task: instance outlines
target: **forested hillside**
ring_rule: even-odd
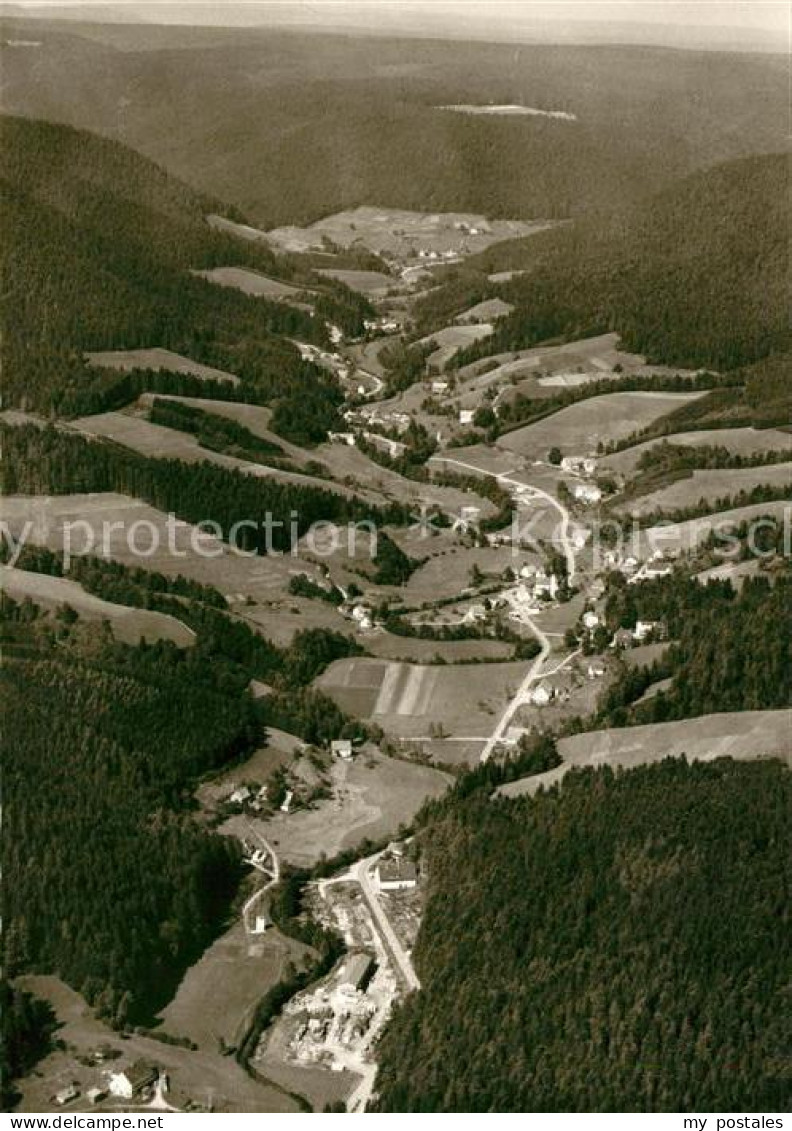
[[[778,151],[784,144],[788,95],[784,58],[633,47],[585,47],[384,38],[306,34],[269,29],[87,28],[35,21],[33,37],[43,42],[37,52],[4,52],[4,103],[14,112],[67,122],[117,138],[155,159],[188,182],[239,206],[261,226],[308,221],[360,203],[434,211],[469,210],[502,217],[563,217],[624,204],[694,170],[752,152]],[[441,107],[456,104],[515,104],[567,113],[570,118],[476,116],[451,112]]]
[[[627,447],[636,441],[680,432],[731,427],[750,426],[756,428],[787,427],[792,420],[792,351],[773,354],[733,373],[727,386],[716,387],[706,395],[684,405],[661,417],[641,432],[613,446],[615,451]]]
[[[572,338],[609,329],[619,331],[626,349],[647,355],[650,361],[690,367],[736,368],[790,347],[790,333],[787,308],[788,158],[782,154],[748,158],[700,172],[660,193],[644,205],[620,214],[603,213],[570,227],[510,245],[468,262],[467,271],[521,268],[527,271],[498,289],[517,308],[489,338],[457,354],[456,364],[462,365],[476,357],[520,348],[557,336]]]
[[[265,403],[284,397],[298,406],[310,392],[318,409],[317,394],[331,384],[328,376],[303,360],[289,338],[326,342],[325,321],[299,308],[219,287],[189,272],[225,265],[248,266],[287,280],[298,287],[321,287],[324,315],[358,331],[369,304],[338,283],[320,279],[293,257],[276,256],[261,244],[250,244],[209,228],[205,214],[224,210],[224,205],[196,193],[126,147],[80,131],[47,123],[7,117],[0,119],[3,245],[2,249],[5,403],[45,412],[84,413],[115,405],[114,388],[129,380],[117,372],[87,368],[82,357],[84,351],[164,346],[241,376],[243,398]],[[173,391],[180,391],[179,379],[173,380]]]
[[[380,1111],[423,1112],[786,1110],[790,1092],[786,1064],[790,922],[778,898],[790,883],[792,774],[780,764],[669,761],[616,775],[609,769],[570,772],[561,787],[531,799],[492,801],[485,791],[439,803],[420,839],[429,885],[428,901],[414,956],[423,988],[399,1006],[382,1040],[378,1084]]]
[[[264,724],[283,726],[314,743],[363,732],[330,701],[307,686],[334,659],[357,653],[359,647],[345,636],[315,628],[298,633],[289,648],[281,649],[220,610],[226,604],[212,588],[85,557],[75,563],[74,577],[90,592],[118,602],[166,611],[188,622],[197,633],[195,648],[183,652],[168,644],[132,647],[114,643],[109,628],[83,624],[68,607],[46,616],[31,602],[1,601],[4,666],[0,682],[6,728],[3,866],[8,888],[5,906],[5,971],[11,976],[28,971],[58,973],[114,1025],[149,1019],[173,991],[180,976],[221,927],[241,872],[237,842],[210,834],[190,817],[192,789],[199,777],[242,757],[265,740]],[[62,564],[55,554],[30,547],[19,566],[62,576]],[[271,679],[276,690],[257,703],[246,692],[251,677]]]
[[[738,593],[728,580],[710,580],[705,586],[696,579],[674,575],[630,586],[621,574],[612,574],[605,608],[608,629],[634,628],[638,619],[664,625],[664,634],[673,641],[665,655],[648,667],[627,666],[621,677],[604,693],[598,713],[602,725],[620,726],[685,718],[713,712],[784,708],[792,705],[792,576],[783,573],[773,581],[764,575],[746,579]],[[653,682],[671,677],[671,686],[644,702],[636,702]]]
[[[10,1111],[18,1098],[12,1082],[27,1073],[49,1050],[52,1034],[56,1027],[56,1018],[49,1005],[31,994],[10,985],[5,979],[0,984],[0,1101],[3,1111]]]
[[[115,1024],[141,1017],[166,998],[179,975],[218,930],[241,871],[237,845],[204,832],[185,811],[190,785],[199,775],[245,753],[259,737],[260,727],[246,689],[247,679],[216,657],[212,664],[168,646],[130,648],[113,644],[111,637],[67,618],[38,619],[36,607],[4,600],[3,716],[5,721],[3,866],[5,879],[5,966],[10,976],[26,970],[58,973]]]
[[[150,458],[109,443],[89,440],[81,435],[51,427],[0,425],[3,448],[3,491],[8,494],[64,494],[87,491],[113,491],[128,494],[194,524],[207,520],[217,522],[226,539],[235,523],[245,520],[249,524],[239,531],[238,547],[249,552],[288,552],[292,547],[292,526],[300,537],[314,522],[327,521],[342,524],[366,519],[400,523],[410,520],[409,508],[393,503],[382,509],[322,488],[251,476],[207,463],[189,464],[179,460]]]

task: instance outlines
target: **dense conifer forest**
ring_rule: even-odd
[[[18,1098],[13,1082],[27,1073],[49,1050],[56,1020],[50,1006],[30,993],[13,986],[7,980],[0,980],[0,1106],[6,1112],[12,1109]]]
[[[611,576],[605,616],[611,632],[621,627],[633,629],[638,619],[664,625],[664,634],[672,641],[665,656],[648,667],[628,667],[617,682],[603,695],[598,716],[601,725],[621,726],[691,717],[713,712],[785,708],[792,705],[792,576],[784,574],[773,580],[765,575],[747,579],[737,593],[729,581],[710,580],[705,586],[695,579],[672,576],[629,586],[620,574]],[[672,677],[670,688],[639,704],[633,705],[653,682]]]
[[[298,409],[308,392],[317,402],[314,386],[327,387],[328,375],[303,361],[289,337],[319,344],[327,343],[325,320],[300,307],[248,296],[197,277],[191,271],[233,265],[261,271],[303,289],[320,292],[322,314],[352,333],[361,332],[370,304],[341,284],[317,276],[296,257],[277,256],[262,244],[251,244],[209,228],[205,215],[224,210],[220,203],[196,193],[126,147],[79,131],[48,123],[5,117],[0,122],[2,145],[3,225],[2,274],[11,283],[3,294],[5,402],[45,413],[78,414],[115,407],[130,378],[115,371],[91,369],[83,360],[84,351],[164,347],[241,376],[245,398],[263,403],[286,399]],[[162,391],[182,392],[185,379],[176,376],[170,380]]]
[[[235,842],[208,834],[191,818],[191,792],[197,778],[242,757],[265,739],[265,723],[289,729],[313,743],[363,732],[328,699],[307,686],[334,659],[360,651],[349,638],[317,628],[299,633],[288,650],[277,647],[217,609],[214,591],[179,578],[167,579],[87,557],[76,562],[76,577],[88,590],[110,599],[167,611],[191,624],[198,635],[194,649],[182,651],[169,644],[131,647],[114,643],[108,627],[85,626],[67,606],[47,617],[31,602],[3,601],[3,711],[6,724],[4,874],[12,879],[6,904],[5,963],[10,976],[29,970],[56,972],[84,995],[102,1016],[117,1025],[150,1017],[174,989],[179,976],[218,931],[240,876],[240,855]],[[45,550],[27,548],[20,566],[59,575],[58,557]],[[254,702],[246,691],[252,675],[272,680],[276,690],[262,702]]]
[[[3,715],[5,722],[4,787],[7,807],[3,841],[5,888],[5,964],[9,976],[31,969],[58,973],[114,1024],[148,1016],[172,991],[181,972],[198,955],[219,928],[240,875],[239,849],[232,841],[207,834],[188,814],[190,785],[201,775],[245,754],[262,736],[261,726],[246,690],[247,678],[216,656],[210,666],[201,656],[165,645],[131,648],[115,644],[110,636],[69,617],[43,618],[32,605],[4,601]]]
[[[557,336],[573,339],[609,329],[619,331],[625,349],[646,355],[650,361],[694,368],[708,366],[728,371],[790,348],[786,270],[788,157],[779,154],[746,158],[692,175],[641,205],[620,214],[602,213],[563,229],[513,244],[511,254],[502,253],[498,267],[521,268],[527,272],[498,288],[500,294],[517,308],[501,322],[492,336],[458,353],[458,365],[489,354],[520,349]],[[468,272],[477,265],[492,269],[492,252],[465,264]]]
[[[572,771],[558,787],[533,799],[491,800],[485,790],[435,803],[431,825],[419,836],[429,885],[427,906],[414,955],[423,988],[399,1005],[380,1046],[379,1111],[408,1112],[786,1110],[790,1094],[785,1050],[788,1042],[789,921],[778,899],[790,881],[792,774],[780,764],[669,761],[616,775],[609,769]]]

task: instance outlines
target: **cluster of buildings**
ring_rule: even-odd
[[[595,458],[587,456],[567,456],[562,458],[560,466],[562,471],[572,474],[583,475],[591,478],[596,472],[597,468],[597,462]]]
[[[390,410],[382,410],[374,406],[368,406],[355,409],[348,409],[343,412],[343,417],[349,425],[363,429],[375,426],[394,429],[398,432],[403,432],[409,427],[411,418],[409,413]]]
[[[626,649],[638,644],[668,640],[668,625],[663,621],[648,621],[638,620],[634,628],[621,627],[615,631],[610,647]]]
[[[345,601],[339,607],[339,611],[344,617],[353,621],[359,631],[369,631],[376,627],[373,610],[369,605],[362,601]]]
[[[120,1070],[106,1072],[106,1086],[93,1085],[86,1090],[85,1096],[89,1103],[97,1104],[111,1097],[116,1099],[146,1101],[156,1087],[163,1093],[168,1090],[168,1078],[156,1065],[139,1059],[130,1066]],[[53,1098],[55,1104],[62,1107],[74,1102],[82,1095],[79,1081],[72,1081],[57,1092]]]
[[[603,491],[597,484],[591,483],[575,483],[572,487],[571,492],[574,499],[584,505],[594,505],[600,502],[603,496]]]
[[[339,1052],[351,1050],[362,1041],[369,1029],[377,1009],[376,1001],[366,992],[376,968],[373,956],[362,950],[348,953],[330,979],[316,989],[300,995],[287,1004],[285,1012],[300,1017],[289,1043],[289,1053],[294,1062],[304,1064],[327,1064],[333,1068]]]
[[[615,551],[607,551],[603,558],[603,564],[606,569],[621,573],[626,576],[629,584],[634,584],[670,575],[673,570],[673,561],[663,551],[657,550],[643,564],[634,556],[629,555],[623,556]]]

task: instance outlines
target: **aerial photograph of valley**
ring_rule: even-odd
[[[790,9],[787,0],[221,0],[22,0],[0,3],[1,373],[0,621],[3,819],[0,1053],[3,1129],[172,1129],[183,1113],[239,1124],[293,1114],[471,1113],[530,1117],[537,1131],[602,1130],[602,1113],[662,1131],[783,1128],[792,1108],[792,330],[790,318]]]

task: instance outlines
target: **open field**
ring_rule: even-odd
[[[730,582],[737,591],[741,588],[746,578],[752,577],[759,572],[761,561],[757,558],[753,558],[744,561],[725,563],[701,572],[696,575],[698,581],[705,585],[711,580],[725,580]]]
[[[423,482],[407,478],[388,468],[383,467],[357,448],[341,443],[324,443],[314,450],[313,457],[328,468],[336,481],[349,486],[361,484],[369,491],[374,491],[386,499],[414,505],[416,517],[420,515],[422,506],[435,507],[450,515],[459,516],[463,507],[476,506],[480,508],[481,517],[485,518],[495,512],[494,504],[484,497],[453,487],[446,487],[430,482]]]
[[[215,1049],[194,1051],[164,1044],[136,1033],[122,1036],[94,1017],[93,1012],[78,994],[56,977],[30,975],[16,980],[19,986],[50,1002],[61,1024],[56,1037],[65,1044],[65,1049],[55,1051],[39,1062],[34,1072],[17,1084],[23,1096],[17,1110],[24,1112],[62,1112],[51,1100],[54,1093],[73,1081],[77,1081],[84,1095],[67,1109],[69,1113],[90,1111],[95,1112],[135,1108],[129,1101],[91,1105],[84,1097],[86,1089],[95,1085],[105,1087],[106,1068],[86,1068],[76,1059],[103,1045],[109,1045],[123,1054],[109,1066],[116,1072],[140,1059],[157,1064],[169,1076],[168,1102],[181,1108],[188,1100],[197,1105],[213,1104],[213,1111],[275,1111],[294,1112],[299,1110],[297,1103],[281,1089],[257,1081],[248,1076],[232,1057],[223,1056]],[[214,984],[214,993],[220,997],[220,987]]]
[[[577,115],[568,111],[540,109],[519,104],[503,104],[499,105],[481,104],[457,104],[455,105],[446,105],[438,108],[448,111],[476,116],[504,116],[509,117],[536,116],[565,121],[577,121]]]
[[[499,298],[493,298],[478,303],[461,313],[453,320],[457,323],[480,322],[488,322],[506,316],[514,310],[514,305]]]
[[[27,521],[35,524],[28,532],[28,542],[60,552],[69,537],[73,554],[91,553],[172,577],[181,575],[215,587],[235,606],[248,615],[256,610],[244,605],[246,599],[263,605],[280,600],[299,607],[299,601],[286,593],[289,580],[296,573],[307,573],[318,580],[320,571],[310,563],[292,556],[244,557],[233,553],[229,547],[187,523],[178,521],[170,525],[166,514],[136,499],[113,493],[96,493],[47,497],[27,496],[10,496],[2,500],[2,515],[10,531],[18,536]],[[136,523],[140,524],[136,533],[130,533]],[[137,544],[145,554],[134,552]],[[195,553],[196,544],[203,552]],[[153,545],[156,552],[147,553]]]
[[[482,475],[493,474],[498,475],[513,472],[518,462],[513,453],[501,450],[493,445],[477,444],[442,451],[430,458],[429,466],[439,471],[463,477],[475,477],[477,469]]]
[[[622,655],[623,662],[630,668],[648,667],[658,660],[668,649],[671,643],[666,641],[641,645],[625,650]]]
[[[777,756],[792,766],[792,710],[770,710],[713,714],[677,721],[584,733],[561,739],[557,746],[564,762],[553,770],[508,784],[497,790],[501,795],[511,797],[534,793],[561,780],[571,766],[609,766],[627,768],[658,761],[669,756],[708,761],[721,757],[749,760]]]
[[[513,647],[510,643],[494,639],[476,640],[439,641],[402,636],[382,631],[362,638],[366,651],[377,658],[413,663],[433,664],[440,658],[446,663],[453,664],[478,660],[507,660],[513,655]]]
[[[777,486],[790,485],[790,495],[792,495],[792,462],[753,468],[697,470],[689,477],[628,502],[622,510],[628,514],[639,517],[657,512],[672,512],[680,508],[696,505],[701,501],[711,504],[722,498],[728,498],[762,485]]]
[[[357,364],[361,368],[383,379],[387,371],[379,359],[379,353],[386,345],[394,343],[392,337],[383,337],[366,342],[356,343],[350,346],[346,352]]]
[[[410,738],[428,736],[431,728],[441,728],[446,735],[479,737],[492,731],[498,716],[523,679],[531,664],[524,662],[427,666],[355,658],[336,661],[317,680],[315,686],[335,700],[340,707],[361,718],[376,721],[390,736]]]
[[[459,370],[460,379],[467,381],[474,381],[483,379],[491,381],[514,375],[526,375],[535,371],[538,375],[577,370],[589,373],[593,378],[608,376],[619,363],[626,372],[644,365],[644,359],[641,355],[627,353],[618,349],[618,335],[613,332],[593,337],[560,344],[533,347],[494,355],[485,361],[490,365],[497,362],[497,368],[491,368],[489,372],[480,373],[486,362],[479,360],[471,363]]]
[[[634,472],[642,455],[664,443],[693,447],[710,446],[722,447],[733,453],[745,456],[770,451],[792,451],[792,435],[779,429],[769,429],[761,430],[748,427],[738,428],[715,429],[677,433],[660,438],[651,439],[623,450],[601,458],[600,463],[601,468],[627,477]]]
[[[441,370],[450,359],[455,355],[458,350],[492,334],[494,326],[488,322],[466,325],[454,325],[445,327],[431,334],[420,340],[419,344],[435,343],[437,347],[427,358],[427,364],[435,366]]]
[[[143,393],[137,403],[144,408],[149,408],[154,400],[166,400],[196,408],[208,413],[230,420],[244,427],[253,434],[274,444],[281,448],[284,456],[299,464],[315,458],[314,454],[284,439],[272,431],[269,426],[272,416],[272,409],[268,407],[232,401],[223,401],[206,398],[154,393]]]
[[[792,520],[792,501],[777,500],[725,510],[682,522],[660,524],[640,530],[625,548],[625,552],[643,560],[657,550],[686,551],[694,549],[708,538],[713,531],[722,532],[747,522],[767,516],[786,523],[788,528]]]
[[[299,865],[314,864],[324,852],[329,858],[346,848],[354,847],[367,838],[376,840],[395,835],[400,825],[409,823],[426,798],[441,796],[449,784],[450,778],[434,768],[388,757],[378,752],[363,751],[351,762],[335,759],[330,770],[333,797],[316,802],[312,807],[286,814],[279,812],[265,820],[232,817],[221,826],[221,832],[244,833],[246,825],[259,832],[272,844],[281,860]]]
[[[267,235],[264,231],[245,224],[236,222],[215,214],[211,214],[206,217],[208,225],[216,230],[253,242],[260,242],[269,243]]]
[[[663,375],[689,372],[675,368],[647,364],[643,356],[619,350],[616,332],[556,345],[547,345],[493,355],[489,358],[471,363],[459,370],[459,379],[464,382],[460,403],[465,407],[477,407],[479,393],[493,385],[501,386],[498,396],[499,402],[507,402],[519,394],[527,397],[546,398],[565,388],[570,388],[600,380],[620,381],[626,376]]]
[[[151,348],[144,349],[92,352],[85,355],[87,362],[95,367],[116,369],[126,371],[137,369],[164,370],[171,372],[188,374],[204,380],[224,381],[235,385],[239,384],[239,378],[232,374],[200,363],[166,349]]]
[[[479,765],[489,733],[480,736],[460,739],[449,738],[439,739],[429,738],[420,740],[400,739],[400,748],[409,756],[419,754],[442,768],[447,767],[451,770]]]
[[[271,278],[249,269],[229,266],[191,273],[217,285],[235,288],[252,297],[263,297],[274,300],[295,298],[305,296],[308,292],[286,283]]]
[[[195,633],[177,618],[160,612],[134,608],[104,600],[87,592],[75,581],[0,565],[0,587],[6,595],[19,603],[27,598],[46,608],[54,609],[67,604],[76,611],[82,619],[91,622],[108,621],[115,639],[128,644],[137,644],[144,640],[150,643],[164,640],[170,641],[180,647],[189,647],[195,643]]]
[[[471,571],[476,568],[486,575],[485,584],[495,583],[508,567],[518,571],[523,565],[539,565],[539,556],[526,553],[513,553],[511,547],[476,548],[461,547],[444,551],[429,558],[410,578],[402,591],[407,605],[412,606],[437,600],[462,595],[470,586]],[[469,594],[475,598],[475,589],[471,589]],[[427,552],[431,550],[431,541],[427,546]]]
[[[531,234],[554,225],[547,221],[488,220],[481,215],[466,213],[425,213],[406,210],[362,206],[325,217],[304,228],[289,226],[271,230],[267,234],[269,241],[287,251],[323,250],[325,237],[346,249],[357,242],[377,254],[385,252],[404,262],[416,259],[420,250],[446,256],[450,253],[456,256],[477,254],[494,243]]]
[[[170,1035],[187,1037],[207,1052],[220,1052],[223,1047],[234,1047],[243,1036],[258,1002],[283,975],[287,962],[298,964],[309,949],[271,927],[262,935],[249,938],[240,919],[207,949],[195,965],[187,971],[174,998],[160,1014],[163,1030]]]
[[[150,422],[141,415],[113,411],[75,419],[68,426],[93,438],[109,439],[149,458],[176,459],[188,463],[206,462],[248,475],[323,489],[348,496],[356,493],[352,489],[328,480],[319,479],[299,473],[272,468],[265,465],[241,459],[202,447],[197,438],[191,434]],[[365,495],[365,490],[357,493]]]
[[[520,455],[543,459],[552,447],[558,446],[564,454],[595,454],[599,443],[606,444],[626,437],[683,404],[701,397],[702,393],[617,392],[590,398],[567,407],[538,422],[525,426],[500,437],[497,446]]]
[[[398,286],[399,280],[381,272],[374,271],[327,268],[323,268],[316,271],[319,275],[337,280],[352,290],[368,295],[384,295],[390,288]]]

